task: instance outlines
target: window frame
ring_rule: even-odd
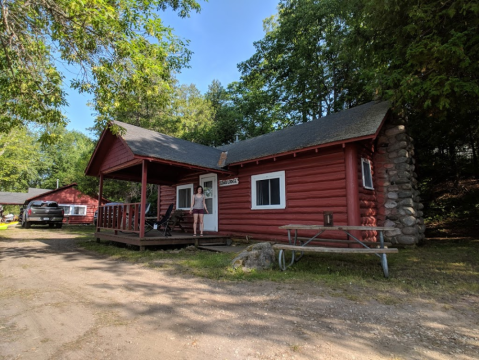
[[[251,177],[251,209],[254,210],[285,209],[286,207],[286,196],[285,175],[285,171],[277,171],[268,173],[253,175]],[[256,205],[256,181],[274,179],[279,178],[280,187],[279,191],[280,199],[280,204],[276,205]]]
[[[67,216],[87,216],[87,212],[88,208],[87,205],[68,204],[58,204],[58,206],[64,208],[69,207],[69,213],[66,213],[66,210],[64,215]],[[80,208],[84,208],[84,214],[74,214],[74,211],[75,207]]]
[[[372,161],[368,159],[362,158],[361,159],[362,181],[363,187],[364,188],[370,190],[374,190],[374,186],[372,170]],[[371,185],[369,187],[369,184],[366,184],[365,169],[364,164],[367,163],[368,165],[369,177],[371,181]]]
[[[176,188],[176,209],[179,210],[190,210],[191,206],[191,198],[193,194],[194,189],[193,187],[193,183],[189,183],[191,184],[178,185]],[[190,196],[189,200],[190,204],[190,207],[179,207],[179,191],[184,189],[188,189],[189,188],[190,190]]]

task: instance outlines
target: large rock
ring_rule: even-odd
[[[275,253],[272,246],[269,242],[262,242],[264,243],[259,243],[249,246],[232,261],[232,266],[235,270],[240,267],[245,271],[253,269],[258,270],[262,270],[271,268],[274,262]]]

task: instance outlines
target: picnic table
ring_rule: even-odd
[[[355,226],[335,226],[311,225],[289,224],[278,228],[288,230],[288,238],[289,244],[276,244],[272,246],[279,251],[278,260],[280,268],[284,271],[295,262],[300,260],[305,252],[329,253],[370,254],[376,254],[380,259],[384,275],[387,279],[389,276],[386,253],[397,253],[399,249],[393,248],[386,248],[383,235],[383,231],[395,230],[391,227]],[[355,231],[376,231],[379,235],[379,242],[362,241],[350,233]],[[341,231],[348,235],[351,240],[324,239],[318,238],[321,234],[328,231]],[[362,248],[338,248],[318,246],[307,246],[314,242],[318,242],[342,244],[360,244]],[[315,235],[309,238],[298,237],[298,230],[314,230],[318,232]],[[292,251],[292,257],[289,265],[286,264],[285,254],[285,250]],[[300,256],[296,256],[296,252],[300,252]],[[294,236],[290,233],[294,230]]]

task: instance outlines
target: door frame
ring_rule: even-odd
[[[210,214],[213,215],[214,227],[213,229],[207,229],[205,226],[204,230],[207,231],[211,231],[218,232],[218,215],[219,211],[218,206],[218,183],[217,174],[215,173],[207,173],[209,174],[204,174],[199,176],[199,184],[203,187],[202,183],[204,178],[214,177],[213,184],[213,194],[214,192],[213,200],[213,204],[214,214]],[[204,215],[207,216],[207,214]]]

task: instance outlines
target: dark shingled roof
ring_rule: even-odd
[[[27,193],[4,192],[0,192],[0,204],[22,205],[27,200],[31,198],[50,191],[52,190],[48,189],[41,189],[29,188]]]
[[[218,164],[222,151],[218,149],[180,139],[160,133],[117,121],[113,121],[113,123],[127,130],[122,136],[130,149],[136,155],[161,159],[212,169],[223,170]]]
[[[322,118],[242,141],[224,146],[218,148],[228,152],[227,160],[227,164],[232,164],[310,147],[340,141],[367,136],[373,136],[378,130],[390,107],[390,102],[371,102],[366,104],[326,116]]]

